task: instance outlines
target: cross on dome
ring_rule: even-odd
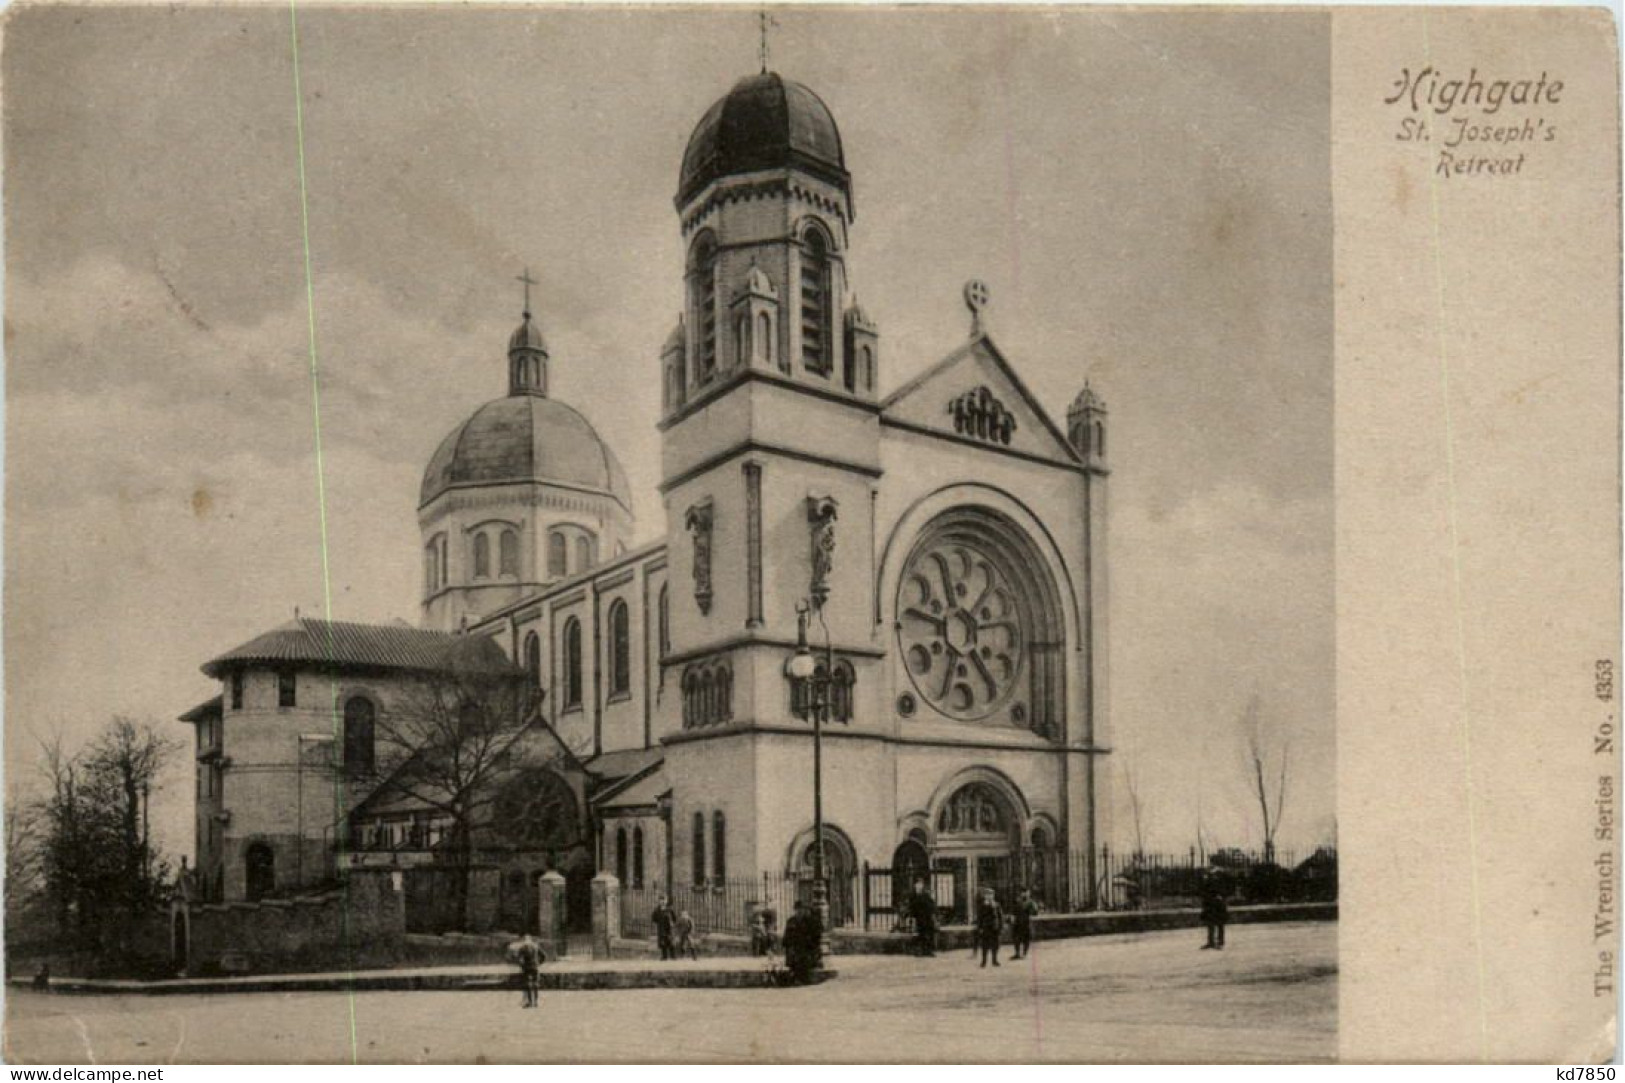
[[[530,287],[539,283],[531,277],[527,265],[521,276],[517,276],[516,280],[524,283],[524,297],[523,316],[528,320],[531,316]]]
[[[968,280],[963,289],[964,302],[972,314],[973,320],[971,333],[974,336],[983,332],[983,313],[990,303],[990,292],[986,283],[979,279]]]

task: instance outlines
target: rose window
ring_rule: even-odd
[[[899,644],[904,664],[919,694],[944,714],[963,720],[982,719],[1004,705],[1017,688],[1025,657],[1021,600],[1004,569],[976,546],[955,538],[924,545],[913,554],[902,579],[898,611]]]

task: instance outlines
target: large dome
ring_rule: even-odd
[[[524,482],[551,483],[606,494],[618,500],[631,513],[629,481],[613,452],[581,414],[562,402],[532,394],[519,394],[487,402],[443,440],[424,473],[420,494],[420,508],[450,489],[478,485]]]
[[[840,135],[829,109],[812,90],[772,72],[743,78],[705,113],[691,136],[684,155],[677,202],[681,207],[713,180],[726,176],[794,165],[837,185],[850,196],[850,178],[846,171]]]

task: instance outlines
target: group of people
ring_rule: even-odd
[[[1007,914],[992,887],[983,887],[974,911],[972,959],[980,959],[980,967],[1000,966],[999,954],[1006,923],[1012,930],[1013,959],[1027,958],[1031,951],[1034,919],[1040,911],[1029,890],[1022,888],[1011,911]],[[823,927],[817,911],[799,899],[783,931],[782,944],[790,979],[799,984],[810,983],[822,960]],[[667,897],[661,897],[651,917],[662,960],[698,958],[694,920],[686,910],[674,911]],[[923,879],[916,881],[906,906],[914,930],[916,951],[923,956],[935,956],[939,929],[938,905]],[[1228,907],[1223,887],[1217,877],[1209,877],[1204,884],[1199,918],[1206,930],[1204,949],[1224,949]],[[520,967],[524,991],[523,1008],[539,1006],[540,967],[546,960],[540,942],[528,934],[508,947],[511,960]],[[776,928],[776,912],[764,906],[753,913],[751,921],[751,944],[753,955],[772,955],[780,944]]]
[[[1011,912],[1007,915],[992,887],[983,887],[977,903],[974,916],[973,959],[980,958],[983,968],[990,962],[997,968],[1004,927],[1008,923],[1012,928],[1013,959],[1025,958],[1031,950],[1033,921],[1040,909],[1028,889],[1022,889]],[[937,905],[925,882],[917,880],[908,903],[908,914],[914,928],[917,953],[934,957],[939,927]]]
[[[1004,926],[1008,923],[1012,930],[1013,959],[1024,959],[1030,954],[1034,920],[1040,908],[1027,889],[1021,889],[1010,914],[1006,914],[992,887],[983,887],[974,912],[972,959],[980,959],[980,966],[1000,966],[999,954]],[[923,881],[916,881],[908,903],[908,915],[914,927],[916,950],[922,956],[935,956],[939,925],[937,904]],[[1228,907],[1223,885],[1217,876],[1207,878],[1203,885],[1200,920],[1207,932],[1203,949],[1224,949]]]
[[[651,920],[654,927],[662,961],[674,960],[685,956],[697,960],[698,954],[694,936],[695,922],[687,910],[674,911],[668,898],[662,896],[651,916]]]

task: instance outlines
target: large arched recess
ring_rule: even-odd
[[[994,486],[972,482],[946,486],[916,501],[903,515],[886,540],[877,581],[876,611],[882,624],[895,634],[900,629],[899,597],[901,582],[911,558],[922,545],[940,537],[960,537],[974,544],[1002,550],[1007,558],[1003,563],[1013,577],[1025,580],[1023,591],[1029,598],[1035,622],[1026,633],[1034,637],[1022,679],[1032,683],[1024,699],[1032,712],[1029,720],[1011,720],[1056,740],[1065,740],[1064,723],[1069,711],[1068,656],[1079,642],[1079,619],[1076,594],[1067,565],[1047,527],[1021,501]],[[894,693],[908,692],[913,686],[901,651],[897,649],[893,667]],[[922,703],[921,711],[934,710]]]

